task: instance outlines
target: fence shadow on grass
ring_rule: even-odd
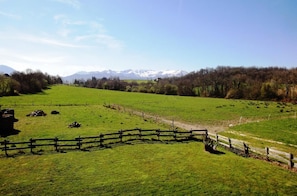
[[[215,150],[207,150],[209,153],[217,155],[224,155],[225,153],[221,151]]]

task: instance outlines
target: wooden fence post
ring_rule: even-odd
[[[81,141],[80,135],[78,138],[75,139],[78,139],[78,144],[77,142],[78,148],[80,151],[81,149],[81,144],[82,146]]]
[[[58,153],[58,138],[56,136],[54,140],[55,142],[54,147],[55,145],[55,149]]]
[[[231,140],[232,139],[228,138],[229,144],[229,148],[232,149],[232,145]]]
[[[177,131],[176,130],[172,131],[174,132],[174,135],[173,135],[175,142],[177,139],[177,134],[176,136]]]
[[[202,135],[203,139],[203,143],[206,144],[207,142],[207,138],[206,134],[204,134]]]
[[[194,131],[190,130],[190,136],[188,137],[193,138],[193,132]]]
[[[104,140],[103,139],[104,135],[102,134],[100,134],[100,146],[102,147],[103,146],[103,142]]]
[[[294,162],[293,161],[294,157],[292,153],[289,153],[289,160],[288,165],[289,163],[289,168],[293,168],[294,166]]]
[[[158,140],[160,140],[160,130],[158,129],[157,131],[156,129]]]
[[[123,133],[121,129],[119,132],[120,143],[121,141],[122,143],[122,136],[123,138],[122,133]]]
[[[249,155],[249,149],[248,145],[243,142],[244,148],[244,152],[246,157],[250,156]]]
[[[9,156],[7,152],[7,144],[10,142],[8,140],[4,140],[4,145],[5,155],[8,157]]]
[[[138,129],[139,133],[139,138],[141,141],[142,138],[141,129],[140,128]]]
[[[30,151],[33,155],[33,140],[34,139],[30,138]]]
[[[266,147],[266,160],[269,161],[269,149],[270,148]]]
[[[218,146],[219,144],[219,136],[216,132],[216,140]]]

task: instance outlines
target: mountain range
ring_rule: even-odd
[[[13,73],[15,71],[17,71],[12,68],[8,66],[4,65],[0,65],[0,73],[9,74]]]
[[[96,77],[97,79],[104,78],[108,78],[117,77],[122,80],[126,80],[131,79],[138,80],[145,79],[143,80],[160,78],[173,77],[179,77],[187,74],[188,72],[181,70],[164,70],[160,71],[152,70],[136,70],[128,69],[130,70],[116,71],[111,70],[97,71],[88,72],[84,71],[78,72],[74,74],[67,76],[61,77],[64,83],[72,83],[75,79],[80,80],[85,80],[93,78],[91,77]],[[0,65],[0,73],[5,73],[10,74],[15,71],[17,71],[12,68],[8,66],[4,65]]]
[[[166,70],[162,71],[148,70],[133,70],[129,69],[129,70],[118,71],[108,70],[101,71],[87,72],[78,72],[72,75],[67,76],[62,78],[64,82],[72,82],[76,79],[80,79],[85,80],[93,78],[91,77],[101,78],[105,77],[106,78],[117,77],[122,80],[131,79],[139,79],[137,80],[146,79],[152,79],[170,77],[179,77],[187,74],[187,72],[186,71],[178,70]]]

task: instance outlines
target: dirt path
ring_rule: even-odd
[[[276,143],[280,144],[285,145],[284,143],[276,141],[261,138],[257,137],[230,131],[231,130],[227,130],[229,126],[232,126],[237,124],[239,122],[232,122],[235,124],[229,123],[231,124],[227,123],[219,125],[213,125],[193,124],[174,120],[166,119],[165,117],[161,117],[157,115],[146,114],[146,113],[130,109],[124,109],[120,107],[122,106],[117,106],[116,109],[121,110],[123,109],[125,112],[129,112],[130,114],[140,116],[144,119],[151,119],[157,123],[163,123],[169,125],[169,128],[178,128],[186,130],[196,130],[207,129],[210,134],[215,134],[226,130],[230,132],[238,134],[245,137],[255,139],[264,142]],[[241,121],[240,124],[247,123],[255,122],[259,122],[261,120],[257,119],[259,120],[250,121],[244,120],[246,121]],[[297,147],[297,145],[289,144],[289,146]]]
[[[151,115],[146,113],[133,110],[129,111],[131,112],[135,115],[141,116],[144,118],[148,118],[156,120],[157,122],[161,122],[175,128],[179,128],[187,130],[197,130],[206,129],[211,133],[216,133],[224,131],[227,127],[223,126],[211,125],[193,124],[183,122],[172,120],[167,119],[163,117]]]

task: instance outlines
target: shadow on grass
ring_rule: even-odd
[[[14,129],[9,131],[5,130],[7,131],[1,131],[0,129],[0,137],[7,137],[12,135],[16,135],[20,133],[22,131]]]
[[[93,143],[89,144],[86,143],[82,146],[81,144],[78,148],[77,144],[65,144],[58,147],[57,146],[55,150],[48,150],[52,152],[48,152],[47,150],[39,149],[35,149],[34,151],[31,149],[30,153],[34,155],[42,155],[47,152],[50,153],[58,152],[61,153],[66,153],[70,151],[79,151],[90,152],[100,150],[110,149],[129,145],[151,144],[160,144],[171,145],[179,143],[184,143],[201,142],[204,140],[195,138],[187,139],[182,139],[174,140],[170,139],[166,140],[152,139],[146,139],[142,138],[144,139],[130,139],[123,141],[116,141],[103,144],[98,141],[98,143],[97,144]],[[14,157],[20,155],[27,154],[24,152],[29,150],[19,150],[15,152],[17,153],[11,154],[6,154],[6,157]],[[207,152],[212,154],[221,155],[225,154],[225,153],[217,150],[212,149],[212,150]],[[16,134],[17,134],[21,131],[15,130],[13,132],[9,132],[9,134],[5,134],[4,138],[5,137],[9,135]],[[26,147],[23,149],[30,149],[30,147]],[[43,144],[39,146],[47,145],[48,144]],[[4,134],[2,133],[1,137]]]
[[[225,154],[225,153],[217,150],[213,150],[211,151],[207,151],[210,152],[212,154],[221,155]]]

